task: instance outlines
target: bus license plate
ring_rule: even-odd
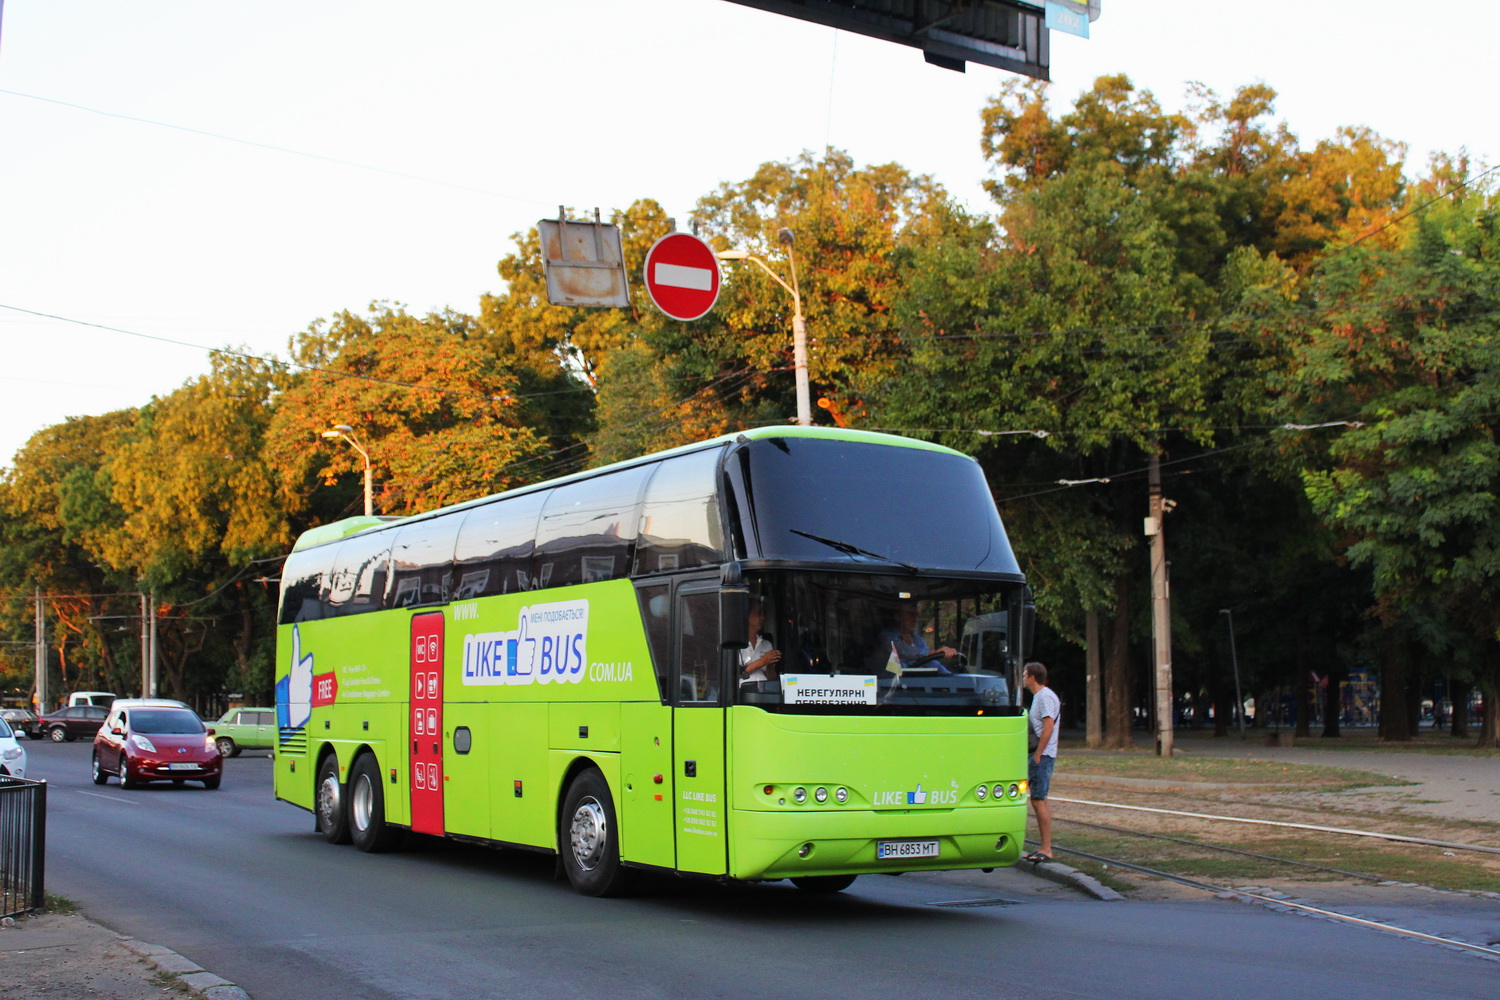
[[[902,841],[877,841],[877,859],[902,858],[937,857],[939,853],[939,840],[904,840]]]
[[[169,770],[180,771],[195,771],[200,769],[200,765],[193,763],[173,763],[168,765]]]

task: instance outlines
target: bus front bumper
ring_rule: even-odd
[[[745,880],[768,880],[822,875],[884,873],[1012,866],[1021,856],[1026,826],[1026,807],[1023,803],[938,810],[877,811],[871,810],[734,810],[733,818],[734,835],[730,876]],[[896,856],[880,857],[881,845]],[[936,855],[928,854],[935,842]]]

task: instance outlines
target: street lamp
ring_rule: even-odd
[[[1233,669],[1236,691],[1236,717],[1241,738],[1244,739],[1243,710],[1243,699],[1241,693],[1239,672],[1237,662],[1237,654],[1232,609],[1220,609],[1219,613],[1227,616]]]
[[[367,517],[372,515],[372,488],[370,459],[368,454],[352,437],[352,426],[345,424],[335,424],[331,429],[322,431],[320,436],[326,439],[343,439],[361,455],[364,465],[364,512]]]
[[[764,261],[742,250],[723,250],[715,255],[722,261],[749,261],[759,266],[793,297],[794,307],[793,325],[794,343],[794,366],[797,401],[797,423],[804,426],[811,426],[810,398],[805,320],[802,310],[795,257],[793,249],[794,235],[788,227],[778,230],[778,241],[786,246],[792,279],[790,285],[772,270]]]

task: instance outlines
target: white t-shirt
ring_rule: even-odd
[[[1034,694],[1030,711],[1030,725],[1033,733],[1040,737],[1043,725],[1043,719],[1051,717],[1054,721],[1048,744],[1042,748],[1042,756],[1057,757],[1060,711],[1060,700],[1050,687],[1043,686]]]
[[[747,674],[743,672],[745,668],[749,664],[772,650],[772,643],[763,635],[757,637],[755,643],[740,650],[739,657],[739,663],[741,671],[740,683],[745,683],[753,681],[763,681],[768,679],[763,666]]]

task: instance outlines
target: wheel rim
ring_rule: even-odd
[[[50,739],[55,742],[63,742],[66,737],[65,731],[59,728],[55,728],[49,731]]]
[[[318,811],[320,820],[325,830],[332,830],[337,826],[340,803],[340,792],[339,783],[335,775],[329,773],[322,781],[319,786],[318,797]]]
[[[128,770],[128,762],[126,757],[122,755],[119,761],[118,770],[118,775],[122,784],[126,783],[129,779]]]
[[[570,847],[573,857],[579,868],[585,871],[591,871],[600,863],[608,837],[607,816],[601,803],[594,796],[585,796],[577,805],[570,827]]]
[[[356,830],[363,832],[369,828],[373,812],[373,793],[369,779],[364,775],[357,775],[351,791],[351,822]]]
[[[217,747],[222,756],[229,756],[232,752],[234,745],[230,739],[226,738],[222,738],[217,741]]]
[[[97,780],[101,772],[101,768],[97,753],[94,753],[91,762],[92,777]]]

